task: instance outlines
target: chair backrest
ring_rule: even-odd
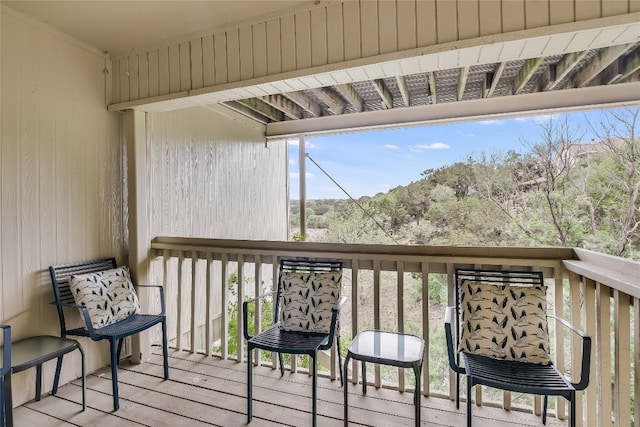
[[[280,272],[278,282],[276,300],[276,304],[274,312],[274,323],[278,323],[281,308],[280,306],[283,293],[283,277],[290,273],[310,274],[333,273],[339,274],[338,282],[338,286],[340,285],[340,281],[343,265],[342,261],[328,260],[329,261],[321,260],[293,259],[282,259],[280,262]]]
[[[50,266],[49,268],[60,325],[61,336],[65,337],[67,331],[63,308],[62,304],[75,304],[74,298],[70,290],[70,280],[72,276],[89,273],[93,273],[118,267],[115,258],[103,258],[94,260]]]
[[[542,273],[538,271],[513,271],[470,269],[455,269],[456,314],[456,335],[460,351],[501,359],[514,360],[545,364],[550,363],[549,350],[548,329],[546,315],[546,290]]]

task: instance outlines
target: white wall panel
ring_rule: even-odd
[[[126,243],[123,192],[123,152],[119,114],[106,111],[106,77],[103,70],[108,67],[103,55],[66,39],[14,12],[3,8],[1,19],[1,65],[0,99],[2,106],[0,159],[0,323],[11,325],[14,340],[38,334],[59,334],[58,322],[54,307],[48,304],[54,299],[47,267],[53,264],[111,255],[123,263]],[[35,373],[31,370],[14,376],[14,405],[33,398]],[[91,371],[107,364],[108,356],[103,345],[80,339],[88,355],[87,368]],[[79,356],[73,354],[65,358],[62,379],[65,383],[80,374]],[[47,363],[43,375],[45,392],[51,388],[54,367]]]
[[[151,235],[218,238],[287,240],[287,163],[285,142],[270,142],[265,145],[264,130],[203,107],[198,107],[179,111],[148,114],[148,141],[150,152]]]

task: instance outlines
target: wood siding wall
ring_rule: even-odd
[[[238,121],[203,107],[189,109],[148,115],[148,138],[150,147],[149,170],[150,176],[151,236],[163,235],[246,239],[287,240],[288,218],[287,183],[288,179],[286,141],[265,143],[264,129],[247,124],[245,120]]]
[[[145,99],[158,100],[211,92],[220,89],[238,86],[238,82],[280,80],[272,76],[289,74],[319,68],[337,70],[342,62],[369,58],[392,53],[499,34],[626,14],[640,11],[640,0],[396,0],[325,2],[309,9],[207,34],[149,50],[129,53],[114,58],[112,104],[116,104]],[[268,93],[250,93],[245,96],[260,96]]]
[[[1,93],[0,200],[0,323],[11,325],[13,340],[39,334],[59,334],[58,320],[53,306],[48,304],[54,299],[47,266],[58,263],[111,255],[124,262],[127,242],[123,171],[123,148],[120,114],[108,112],[105,107],[105,69],[107,61],[102,54],[72,41],[3,8],[1,19]],[[34,398],[35,392],[35,369],[14,376],[14,405]],[[91,371],[109,363],[106,347],[81,340],[88,354],[87,367]],[[80,358],[76,352],[65,357],[63,377],[64,382],[80,375]],[[44,391],[50,390],[56,363],[44,365]]]

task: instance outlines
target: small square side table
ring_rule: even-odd
[[[414,335],[374,330],[369,330],[358,333],[349,347],[345,360],[343,377],[345,382],[344,387],[344,426],[348,427],[348,396],[347,383],[348,363],[350,359],[362,361],[362,378],[363,394],[366,394],[366,371],[365,362],[369,362],[403,368],[412,368],[414,372],[416,385],[414,394],[415,414],[415,425],[420,426],[421,373],[422,369],[424,352],[424,340]]]

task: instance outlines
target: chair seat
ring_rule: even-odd
[[[491,387],[530,394],[566,396],[575,389],[567,379],[552,365],[546,365],[506,360],[501,360],[470,354],[464,353],[466,375],[472,377],[474,384],[483,384]]]
[[[162,322],[164,316],[158,315],[137,314],[129,317],[116,323],[94,330],[97,335],[105,338],[127,336],[140,332],[154,325]],[[90,336],[87,330],[83,328],[78,328],[67,330],[67,334],[83,336]]]
[[[322,346],[326,345],[328,341],[328,334],[317,334],[297,332],[289,332],[280,329],[278,324],[276,324],[247,341],[252,348],[259,348],[263,350],[285,352],[291,354],[308,354],[317,350]]]

